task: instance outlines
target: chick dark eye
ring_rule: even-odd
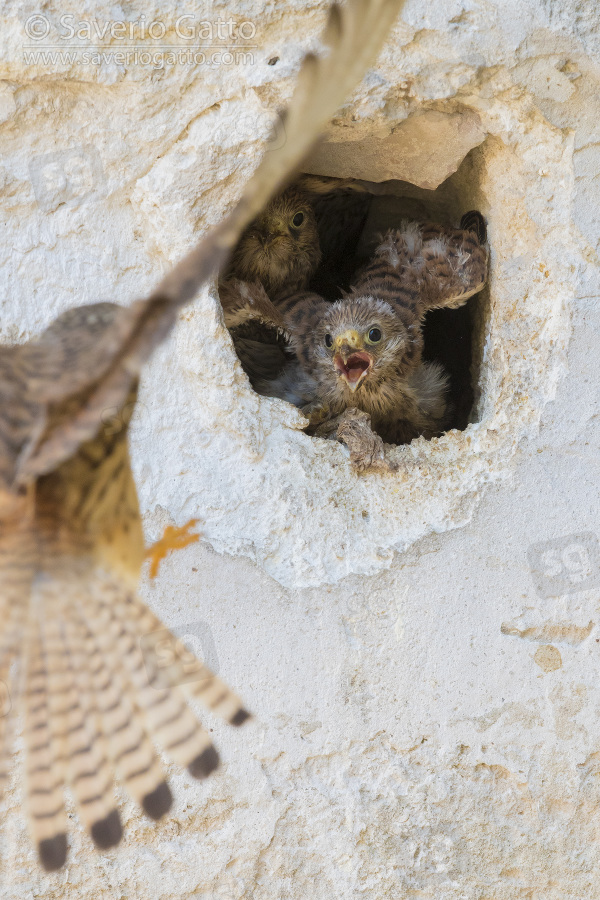
[[[381,340],[382,336],[381,330],[375,327],[370,329],[368,333],[368,338],[369,342],[373,343],[377,343]]]
[[[294,216],[292,220],[292,225],[295,227],[300,227],[302,224],[304,220],[304,214],[301,212],[297,212]]]
[[[333,344],[333,340],[331,335],[328,332],[325,336],[325,343],[328,348],[331,348]]]

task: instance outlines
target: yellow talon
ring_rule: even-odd
[[[189,533],[189,529],[197,524],[198,519],[192,519],[182,526],[168,526],[166,527],[162,538],[146,549],[145,557],[151,559],[149,578],[154,579],[158,573],[159,567],[162,560],[173,550],[182,549],[193,543],[198,542],[200,538],[200,533]]]

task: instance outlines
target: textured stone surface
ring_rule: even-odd
[[[319,145],[307,161],[304,169],[313,174],[355,178],[378,182],[394,179],[409,182],[422,188],[435,189],[455,171],[472,148],[481,144],[486,136],[478,116],[466,108],[456,113],[447,113],[430,110],[412,115],[403,122],[388,136],[380,140],[367,137],[356,141],[344,140],[346,129],[333,129],[327,140]],[[341,131],[340,140],[335,140],[337,130]]]
[[[488,219],[492,251],[490,288],[477,320],[478,418],[466,431],[393,451],[402,466],[395,476],[354,477],[342,447],[305,437],[297,410],[251,394],[223,328],[213,286],[203,292],[148,368],[131,442],[149,540],[167,524],[201,516],[204,540],[172,557],[143,594],[168,622],[197,637],[257,715],[254,723],[236,734],[214,726],[225,762],[221,773],[203,786],[175,774],[177,805],[170,819],[155,829],[125,804],[126,842],[117,854],[99,855],[76,829],[68,870],[44,878],[35,870],[22,819],[19,758],[0,837],[2,896],[200,898],[204,900],[423,897],[439,900],[577,900],[600,897],[597,805],[600,794],[598,655],[598,365],[600,102],[597,15],[592,3],[451,0],[429,5],[410,0],[379,61],[331,126],[336,143],[384,142],[425,114],[478,121],[486,137],[435,194],[398,186],[431,214],[454,218],[477,205]],[[90,66],[64,59],[37,65],[24,61],[25,23],[39,8],[5,3],[0,70],[0,193],[3,211],[1,337],[24,340],[70,305],[97,299],[128,301],[141,294],[235,201],[260,154],[276,108],[289,97],[302,49],[317,46],[325,3],[235,3],[234,19],[255,23],[254,59],[218,66],[120,64],[109,57]],[[75,20],[160,20],[172,28],[189,7],[130,3],[125,11],[100,1],[72,10]],[[444,133],[423,150],[455,168],[456,153],[443,154]],[[49,0],[42,8],[57,36],[65,6]],[[227,20],[232,8],[215,4],[195,19]]]

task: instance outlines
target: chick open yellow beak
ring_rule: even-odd
[[[343,378],[352,392],[356,390],[370,371],[374,360],[371,354],[364,350],[364,341],[357,331],[350,329],[337,336],[334,342],[334,365],[339,377]]]

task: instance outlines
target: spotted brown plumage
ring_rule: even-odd
[[[321,254],[316,220],[310,197],[304,192],[295,187],[289,187],[273,199],[243,233],[234,251],[225,277],[248,282],[257,282],[262,285],[271,299],[275,301],[282,289],[301,289],[307,287],[320,262]]]
[[[348,259],[349,241],[358,241],[357,227],[362,227],[368,206],[363,195],[341,190],[339,181],[334,181],[335,189],[328,194],[317,192],[312,178],[306,191],[293,185],[275,197],[243,233],[232,255],[231,262],[219,282],[219,295],[236,353],[253,386],[259,385],[262,380],[276,377],[288,360],[287,343],[281,318],[276,309],[281,295],[311,287],[335,297],[340,295],[339,287],[344,281],[342,260]],[[322,239],[327,249],[327,257],[323,261],[320,247]],[[359,202],[360,215],[350,215],[356,212],[355,197]],[[321,179],[318,186],[323,192],[327,184]],[[351,218],[356,220],[351,228]]]
[[[72,791],[81,820],[100,849],[118,844],[122,831],[114,794],[116,777],[150,817],[159,818],[168,811],[172,798],[153,742],[196,777],[206,777],[217,765],[218,757],[207,734],[187,704],[189,689],[180,685],[183,648],[139,600],[136,585],[145,552],[137,497],[129,462],[126,431],[137,393],[139,339],[120,355],[123,340],[131,325],[132,311],[104,303],[71,310],[58,319],[36,342],[0,350],[0,569],[2,576],[0,647],[0,680],[8,682],[12,661],[22,658],[25,670],[24,706],[28,810],[32,833],[45,869],[60,868],[67,854],[65,785]],[[196,696],[233,725],[248,717],[237,697],[196,659]],[[143,654],[139,642],[158,633],[173,658],[168,668],[158,667],[157,654]]]
[[[296,357],[274,380],[258,382],[260,392],[280,397],[301,406],[318,418],[333,421],[347,409],[356,408],[370,415],[373,430],[389,443],[405,443],[420,435],[432,438],[447,427],[446,377],[440,366],[422,361],[423,342],[422,325],[427,310],[440,307],[457,307],[483,288],[487,275],[487,248],[478,235],[485,237],[483,218],[476,212],[468,213],[468,228],[452,229],[429,223],[403,223],[399,229],[388,232],[360,273],[352,290],[342,299],[330,304],[312,292],[293,292],[279,299],[278,310],[283,316]]]
[[[121,823],[113,792],[117,778],[151,818],[158,819],[170,808],[171,796],[154,743],[195,777],[206,777],[219,761],[210,738],[187,704],[196,700],[235,726],[249,716],[234,693],[178,642],[137,596],[136,587],[144,552],[137,497],[129,463],[127,429],[143,364],[174,325],[180,306],[192,300],[201,284],[224,267],[242,232],[293,175],[327,123],[375,57],[402,4],[402,0],[351,0],[331,8],[322,42],[330,49],[322,58],[310,54],[304,59],[285,119],[286,142],[266,154],[231,213],[165,276],[150,296],[125,308],[103,303],[74,310],[59,318],[41,337],[21,346],[0,347],[0,695],[5,707],[7,686],[15,711],[24,710],[29,821],[42,865],[49,870],[61,868],[67,857],[65,787],[70,786],[79,816],[97,846],[104,849],[120,841]],[[10,715],[0,716],[0,794],[8,774]],[[9,680],[17,661],[26,672],[23,698]]]
[[[322,293],[330,292],[331,298],[340,296],[339,288],[347,281],[348,266],[365,222],[371,197],[363,184],[352,179],[327,179],[304,175],[274,198],[260,214],[245,230],[235,248],[221,283],[235,280],[260,284],[275,305],[281,292],[312,287]]]

